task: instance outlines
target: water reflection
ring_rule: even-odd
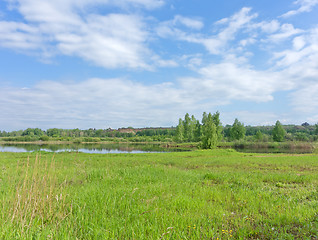
[[[69,152],[76,151],[74,152],[95,153],[99,153],[103,154],[112,153],[153,153],[164,152],[181,151],[177,149],[171,149],[163,147],[158,144],[125,144],[121,143],[119,144],[6,144],[0,145],[0,152],[34,152],[38,151],[57,152],[65,152],[65,151]]]

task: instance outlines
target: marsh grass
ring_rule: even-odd
[[[2,168],[0,179],[1,218],[0,239],[269,239],[318,239],[318,166],[317,155],[261,154],[248,154],[238,153],[232,150],[215,150],[178,153],[150,154],[105,154],[61,153],[54,155],[50,153],[33,154],[19,153],[0,153],[0,164]]]
[[[273,153],[302,153],[300,154],[309,153],[314,153],[317,149],[317,144],[314,142],[291,141],[281,142],[253,142],[241,140],[240,141],[228,142],[220,142],[219,145],[220,148],[232,148],[237,150],[241,152],[246,152]]]
[[[67,195],[64,191],[64,183],[57,183],[54,155],[51,160],[42,160],[40,155],[36,155],[31,161],[29,155],[25,161],[18,161],[15,173],[19,178],[13,178],[10,182],[12,189],[8,191],[7,197],[5,201],[7,205],[7,211],[5,216],[3,215],[5,221],[4,222],[8,231],[10,231],[9,236],[16,238],[26,238],[26,237],[34,234],[34,229],[40,232],[48,224],[57,229],[59,225],[72,211],[72,206],[65,202]],[[6,208],[3,204],[3,209]]]

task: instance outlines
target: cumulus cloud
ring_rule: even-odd
[[[285,81],[278,73],[267,71],[258,71],[249,66],[242,66],[228,62],[224,62],[217,64],[212,64],[199,70],[201,76],[197,78],[188,78],[182,79],[182,83],[183,87],[193,94],[200,93],[199,97],[207,99],[212,99],[221,103],[229,103],[232,101],[239,100],[257,102],[264,102],[273,100],[273,93],[278,90],[289,89],[292,87],[292,83]]]
[[[278,89],[282,89],[282,83],[280,77],[270,72],[259,72],[249,67],[240,66],[230,63],[219,63],[221,64],[210,65],[199,69],[200,76],[196,78],[180,78],[177,84],[166,82],[159,84],[146,85],[126,79],[101,79],[95,78],[80,82],[65,82],[43,81],[30,88],[19,89],[6,87],[0,89],[0,106],[2,110],[1,122],[10,120],[12,125],[22,128],[40,126],[44,128],[57,127],[72,128],[76,127],[83,128],[95,127],[99,128],[118,127],[132,125],[136,127],[153,126],[170,126],[176,123],[178,118],[188,112],[199,117],[203,111],[212,110],[236,100],[264,102],[273,100],[272,93]],[[284,87],[286,88],[286,81]]]
[[[170,83],[166,83],[149,86],[146,86],[132,81],[121,79],[90,79],[85,81],[77,83],[62,83],[50,81],[44,81],[31,88],[26,89],[10,88],[1,88],[0,93],[0,104],[2,111],[2,118],[0,118],[0,122],[10,119],[13,124],[27,127],[30,119],[33,119],[33,124],[48,127],[67,127],[71,128],[78,127],[84,128],[93,127],[105,128],[110,126],[117,127],[132,125],[139,127],[148,126],[163,126],[167,123],[171,123],[178,118],[177,114],[184,109],[180,91],[173,88]],[[92,122],[95,126],[89,126]],[[162,109],[168,109],[166,112]]]

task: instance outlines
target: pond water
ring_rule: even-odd
[[[55,152],[76,152],[93,153],[106,154],[110,153],[114,154],[121,153],[134,153],[132,154],[141,153],[156,153],[178,151],[182,151],[179,149],[173,149],[162,147],[158,144],[126,144],[123,143],[119,144],[4,144],[0,145],[0,152],[34,152],[38,151]]]
[[[35,152],[39,151],[54,152],[77,152],[92,153],[107,154],[130,153],[134,154],[141,153],[162,153],[167,152],[186,151],[190,151],[191,149],[170,148],[164,147],[159,144],[140,144],[128,143],[106,144],[88,143],[90,144],[36,144],[31,143],[27,144],[0,144],[0,152]],[[253,153],[290,153],[295,154],[312,153],[314,149],[313,148],[297,147],[287,148],[255,147],[244,147],[241,146],[233,148],[238,152]]]

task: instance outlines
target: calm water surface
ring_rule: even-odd
[[[165,152],[180,151],[180,150],[165,148],[155,144],[5,144],[0,146],[0,152],[34,152],[38,151],[55,152],[76,152],[93,153],[106,154],[113,153],[111,154],[124,153],[131,153],[135,154],[140,153],[156,153]]]
[[[188,149],[181,149],[169,148],[163,147],[158,144],[133,144],[129,143],[107,144],[97,144],[92,144],[4,144],[0,145],[0,152],[35,152],[39,151],[54,152],[77,152],[92,153],[107,154],[130,153],[136,154],[141,153],[159,153],[181,151],[191,151]],[[291,149],[285,148],[236,148],[234,149],[240,152],[251,153],[291,153],[295,154],[312,153],[314,149],[306,148],[295,148]]]

